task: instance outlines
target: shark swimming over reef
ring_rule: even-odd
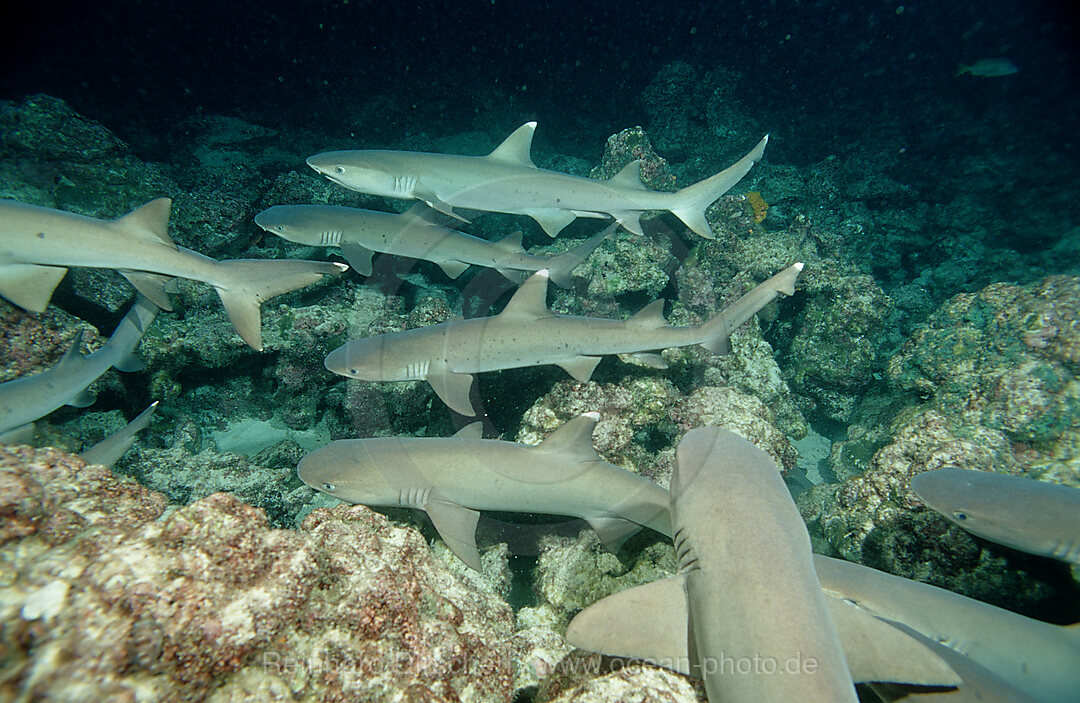
[[[826,703],[857,702],[855,689],[842,646],[814,568],[809,535],[774,462],[767,454],[740,436],[713,426],[690,430],[678,445],[671,485],[671,518],[679,571],[676,576],[614,595],[616,607],[637,599],[633,609],[621,608],[623,619],[614,621],[612,602],[603,600],[579,614],[567,629],[566,640],[572,644],[610,654],[649,655],[658,663],[682,661],[681,669],[702,677],[710,702],[795,701]],[[641,646],[645,652],[627,652],[627,645]]]
[[[96,464],[111,468],[131,447],[137,433],[148,427],[154,413],[158,405],[158,401],[156,401],[131,421],[114,433],[79,454],[88,464]]]
[[[687,227],[706,239],[714,238],[704,210],[737,183],[762,156],[768,137],[763,138],[748,154],[727,169],[711,177],[673,193],[649,191],[640,180],[640,161],[633,161],[610,180],[601,181],[538,168],[531,159],[531,148],[536,122],[525,123],[491,152],[483,157],[433,153],[383,150],[330,151],[307,158],[308,165],[334,182],[352,190],[392,198],[421,200],[437,211],[454,216],[454,207],[531,216],[552,238],[578,217],[611,217],[633,234],[643,234],[639,217],[647,211],[668,211],[678,217]]]
[[[66,404],[81,407],[89,406],[96,399],[86,388],[110,368],[126,371],[142,369],[142,364],[131,355],[139,341],[158,313],[157,306],[141,294],[118,324],[112,335],[104,345],[84,358],[79,351],[82,334],[78,334],[66,355],[52,367],[40,373],[20,378],[0,384],[0,441],[25,440],[34,421]]]
[[[1049,624],[923,583],[906,579],[842,560],[816,555],[814,559],[818,576],[825,592],[885,621],[899,623],[967,657],[1040,703],[1072,703],[1080,687],[1080,623],[1067,626]]]
[[[166,233],[172,200],[160,197],[117,219],[103,220],[7,200],[0,200],[0,296],[31,312],[44,311],[56,287],[71,266],[115,269],[161,309],[172,310],[164,285],[175,276],[210,283],[217,291],[238,334],[252,347],[261,351],[260,304],[267,299],[316,282],[328,274],[340,274],[348,268],[345,264],[290,260],[237,260],[217,261],[174,244]]]
[[[553,257],[530,256],[522,249],[520,231],[497,242],[491,242],[442,226],[436,219],[439,213],[420,203],[401,214],[389,213],[353,208],[316,205],[278,205],[256,214],[255,221],[258,226],[287,240],[312,246],[337,246],[355,271],[365,276],[372,274],[372,253],[378,252],[430,261],[437,264],[450,278],[457,278],[471,265],[494,268],[515,283],[520,283],[524,277],[520,273],[548,269],[552,281],[563,287],[571,286],[571,274],[617,226],[609,227],[572,250]]]
[[[802,264],[798,262],[756,286],[715,317],[697,326],[671,327],[663,317],[663,300],[654,301],[628,320],[618,320],[559,315],[547,308],[548,271],[540,270],[521,285],[501,313],[491,317],[454,320],[435,325],[351,340],[326,356],[325,367],[338,374],[367,381],[426,380],[444,403],[457,413],[471,417],[476,414],[469,397],[474,373],[547,364],[559,365],[578,381],[587,381],[604,354],[630,354],[656,369],[667,367],[663,359],[651,350],[698,344],[713,353],[727,353],[729,335],[780,293],[792,295]]]
[[[407,437],[337,440],[303,457],[296,471],[306,485],[349,502],[375,506],[397,506],[424,509],[450,550],[475,571],[482,570],[474,534],[481,510],[492,510],[565,515],[583,518],[595,529],[606,546],[615,552],[625,539],[644,526],[669,535],[668,492],[647,479],[602,461],[590,440],[599,415],[588,412],[564,424],[537,446],[481,438],[482,424],[478,422],[466,426],[452,438],[421,438]]]
[[[911,488],[927,505],[964,529],[978,536],[1028,553],[1080,564],[1080,489],[1015,476],[963,469],[940,469],[919,474],[911,480]]]

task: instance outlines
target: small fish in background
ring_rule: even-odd
[[[970,65],[960,64],[956,74],[958,76],[966,74],[982,77],[1001,77],[1015,74],[1020,70],[1012,61],[1007,58],[989,58],[979,60]]]

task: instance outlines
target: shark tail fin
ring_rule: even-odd
[[[284,259],[280,260],[247,260],[240,259],[217,262],[224,272],[215,283],[215,287],[238,334],[254,349],[262,351],[260,305],[266,300],[311,284],[321,279],[323,275],[340,274],[349,268],[345,264]]]
[[[735,185],[753,166],[762,156],[768,140],[767,134],[751,151],[733,165],[721,172],[700,182],[682,189],[674,194],[675,203],[669,211],[675,215],[689,228],[701,237],[708,239],[715,238],[705,216],[705,209]]]
[[[699,345],[715,354],[726,354],[729,349],[729,338],[731,333],[780,294],[793,295],[795,282],[803,267],[803,263],[797,263],[780,272],[753,288],[716,316],[701,326],[703,340]]]
[[[576,247],[550,259],[548,265],[550,280],[562,288],[569,288],[572,284],[572,271],[586,260],[603,241],[619,229],[619,223],[615,222],[600,232]]]

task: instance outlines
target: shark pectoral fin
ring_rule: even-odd
[[[476,415],[469,396],[473,381],[472,375],[457,373],[447,370],[439,372],[430,372],[425,378],[439,398],[453,411],[468,417],[472,417]]]
[[[478,572],[482,571],[480,556],[475,543],[475,530],[480,515],[479,512],[442,499],[434,499],[425,504],[424,508],[442,539],[450,550],[468,566]]]
[[[536,125],[536,121],[531,121],[518,128],[487,156],[487,158],[509,164],[536,168],[531,158],[531,146]]]
[[[96,394],[88,389],[84,389],[76,394],[70,401],[66,404],[73,407],[82,408],[88,407],[96,401]]]
[[[469,268],[470,264],[454,260],[449,260],[435,263],[442,269],[447,276],[453,279],[458,278],[463,272]]]
[[[452,437],[456,439],[483,439],[483,421],[475,421],[460,428]]]
[[[688,632],[689,612],[684,575],[678,575],[609,595],[583,610],[570,622],[565,635],[566,641],[576,647],[613,656],[642,659],[686,675],[691,675],[690,649]]]
[[[464,223],[469,223],[469,220],[453,211],[453,207],[440,199],[432,193],[414,191],[413,196],[423,201],[432,209],[447,216]]]
[[[0,444],[28,444],[33,440],[35,427],[34,423],[29,423],[16,427],[0,434]]]
[[[577,216],[571,211],[554,208],[537,208],[523,211],[523,214],[533,218],[542,228],[548,236],[553,238],[557,236],[564,228],[575,220]]]
[[[562,368],[576,380],[580,382],[585,382],[589,380],[596,366],[602,358],[598,356],[576,356],[567,360],[556,362],[555,363]]]
[[[122,270],[118,272],[125,278],[141,293],[149,299],[162,310],[171,311],[173,308],[166,292],[170,283],[176,279],[172,277],[139,271]]]
[[[353,269],[363,276],[370,276],[372,272],[372,262],[373,252],[357,243],[343,240],[339,243],[339,247],[344,257]]]
[[[46,309],[54,290],[67,272],[67,268],[26,264],[11,264],[0,266],[0,295],[25,310],[40,313]]]
[[[635,534],[641,529],[641,525],[625,519],[616,517],[601,517],[586,518],[589,524],[597,533],[605,548],[612,553],[617,553],[627,539]]]
[[[825,599],[831,617],[836,628],[854,683],[885,682],[924,686],[958,686],[963,680],[939,655],[911,636],[853,604],[826,592]]]
[[[668,368],[668,364],[664,358],[660,355],[655,353],[651,353],[642,352],[628,355],[638,362],[650,368],[657,369],[664,369]]]

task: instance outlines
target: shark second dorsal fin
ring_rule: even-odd
[[[483,421],[475,421],[460,428],[452,437],[456,439],[483,439]]]
[[[112,222],[114,227],[141,239],[156,241],[173,248],[176,246],[168,234],[168,224],[171,207],[171,198],[158,198],[145,204]]]
[[[526,123],[514,131],[497,147],[489,154],[486,158],[514,165],[536,168],[531,158],[531,145],[537,122],[533,121]]]
[[[690,649],[688,627],[689,613],[684,574],[625,590],[606,597],[583,610],[570,622],[565,635],[566,641],[575,647],[608,655],[643,659],[686,675],[691,675]]]
[[[638,190],[647,190],[640,177],[641,165],[641,160],[637,159],[626,165],[622,170],[609,180],[610,184],[626,188],[630,188]]]
[[[546,303],[549,273],[547,269],[542,269],[530,276],[517,290],[499,315],[501,319],[523,320],[523,321],[540,319],[553,316]]]
[[[558,452],[573,457],[579,461],[603,461],[597,453],[592,443],[592,434],[600,415],[595,412],[589,412],[574,418],[557,429],[531,450],[550,453]]]
[[[664,327],[668,325],[663,313],[665,303],[664,299],[657,299],[626,320],[626,325],[628,328],[641,329],[656,329]]]
[[[605,548],[611,553],[616,554],[628,538],[632,536],[642,529],[641,525],[623,518],[607,516],[598,516],[585,519],[597,534]]]
[[[70,348],[66,351],[64,355],[54,368],[61,368],[82,362],[84,358],[80,350],[83,340],[84,330],[78,329],[72,341]]]
[[[482,571],[481,561],[475,542],[475,529],[480,516],[479,512],[442,499],[432,499],[424,507],[432,522],[449,549],[468,566],[478,572]]]
[[[524,253],[522,242],[523,233],[519,230],[494,243],[494,246],[503,251],[516,254]]]

